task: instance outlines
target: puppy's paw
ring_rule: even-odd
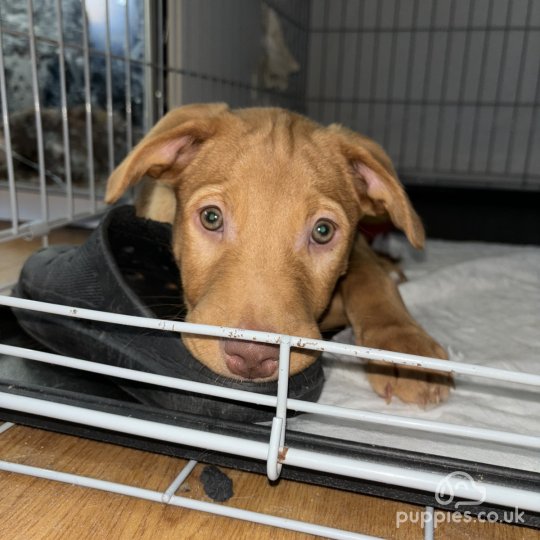
[[[453,383],[452,374],[419,368],[412,368],[405,366],[400,366],[377,361],[372,361],[367,364],[368,379],[376,393],[385,399],[389,403],[394,396],[406,403],[416,404],[423,408],[428,408],[445,401],[449,396]],[[387,350],[397,351],[409,354],[445,359],[449,358],[443,348],[420,328],[414,326],[398,327],[370,333],[369,346]]]

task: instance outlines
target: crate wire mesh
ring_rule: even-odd
[[[540,157],[536,149],[540,143],[540,60],[540,5],[532,0],[509,1],[505,0],[432,2],[428,0],[397,1],[385,0],[378,2],[313,0],[311,10],[309,76],[306,93],[309,114],[325,123],[341,122],[377,140],[390,154],[405,182],[450,185],[459,185],[538,190],[540,186]]]
[[[322,121],[339,121],[372,136],[386,146],[408,182],[449,182],[529,189],[540,187],[540,163],[537,155],[540,72],[537,53],[540,34],[540,10],[534,2],[451,2],[447,5],[420,0],[411,3],[315,0],[302,2],[236,0],[227,4],[188,0],[180,2],[71,2],[67,0],[27,0],[22,9],[25,25],[10,17],[11,2],[0,3],[0,88],[6,173],[0,189],[9,213],[9,223],[0,233],[0,243],[22,237],[45,235],[53,228],[101,213],[100,191],[107,174],[166,108],[193,101],[226,101],[233,106],[274,104],[305,112]],[[281,467],[291,465],[435,492],[442,475],[295,449],[286,446],[286,408],[385,425],[540,449],[540,437],[286,400],[289,348],[298,345],[301,338],[129,317],[0,297],[1,305],[158,329],[231,337],[226,332],[281,343],[280,374],[277,397],[261,396],[125,370],[45,353],[0,345],[0,351],[25,358],[215,395],[264,404],[277,409],[269,443],[215,436],[162,425],[3,394],[0,403],[4,407],[197,446],[248,455],[267,462],[269,478],[278,478]],[[174,493],[193,467],[192,462],[164,493],[2,462],[0,468],[221,514],[334,538],[366,538],[360,535],[176,497]],[[13,118],[19,110],[10,107],[15,95],[8,79],[11,40],[19,40],[29,68],[28,87],[32,101],[27,116],[34,125],[36,153],[30,161],[31,178],[21,178],[16,163],[22,157],[13,146]],[[409,365],[415,365],[539,387],[540,376],[314,341],[308,348]],[[268,9],[278,15],[286,44],[302,69],[288,73],[286,89],[266,83],[251,67],[259,62],[260,18],[269,21]],[[488,502],[540,512],[539,493],[495,484],[484,484]],[[47,149],[48,135],[43,120],[55,108],[64,156],[57,173],[51,168]],[[74,164],[80,166],[70,131],[73,110],[82,112],[81,134],[84,145],[82,182],[74,182]],[[57,58],[57,101],[49,102],[39,67],[51,54]],[[57,29],[56,38],[40,31],[39,20],[47,7]],[[68,15],[80,17],[80,36],[67,38]],[[38,202],[30,218],[21,209],[27,196]],[[454,485],[456,493],[467,497],[471,486]],[[110,30],[113,20],[124,28],[117,33]]]

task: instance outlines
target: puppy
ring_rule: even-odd
[[[446,359],[445,351],[425,332],[406,310],[395,284],[358,231],[358,222],[365,216],[387,215],[417,249],[424,244],[424,229],[398,179],[389,157],[376,142],[338,125],[324,127],[300,115],[277,108],[254,108],[231,110],[224,104],[201,104],[181,107],[165,115],[110,176],[105,200],[113,204],[130,187],[146,177],[137,205],[139,215],[173,224],[173,250],[181,275],[188,321],[289,334],[319,339],[321,332],[350,323],[358,345]],[[229,377],[262,381],[276,379],[279,349],[273,345],[184,334],[183,339],[191,353],[214,372]],[[393,396],[424,407],[447,399],[452,378],[445,374],[370,361],[367,374],[375,392],[389,401]],[[291,374],[297,373],[314,361],[316,353],[294,349],[291,355]]]

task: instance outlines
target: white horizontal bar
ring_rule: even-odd
[[[0,344],[0,354],[33,360],[99,374],[131,380],[171,388],[271,407],[277,407],[276,396],[262,394],[181,379],[102,364],[41,351]],[[458,425],[395,415],[358,410],[291,399],[287,399],[287,408],[295,411],[348,419],[357,421],[442,434],[531,448],[540,448],[540,437],[475,427]]]
[[[0,305],[31,310],[70,317],[151,329],[235,339],[261,342],[278,345],[284,337],[290,339],[291,347],[345,355],[372,360],[378,360],[390,363],[432,369],[445,372],[458,373],[540,387],[540,375],[499,369],[407,354],[352,345],[287,335],[225,327],[132,316],[42,302],[0,295]]]
[[[368,480],[393,485],[417,489],[436,494],[443,482],[447,483],[452,486],[452,491],[456,498],[470,499],[471,495],[481,489],[485,489],[486,495],[484,501],[490,503],[512,508],[516,507],[522,510],[540,511],[540,492],[476,481],[472,485],[462,479],[448,478],[448,475],[395,466],[382,465],[378,463],[341,457],[333,455],[327,455],[289,447],[283,464],[314,470],[317,470],[344,476]]]
[[[377,538],[374,537],[295,520],[265,514],[178,496],[173,496],[165,504],[242,520],[284,529],[340,540],[368,540]],[[4,461],[0,461],[0,470],[26,475],[99,490],[129,496],[160,503],[162,502],[162,493],[151,490],[114,482],[106,481],[94,478]]]
[[[268,453],[268,444],[256,441],[170,425],[47,401],[0,392],[0,407],[37,415],[103,428],[129,434],[252,458],[265,461]],[[394,485],[423,490],[433,493],[437,491],[442,482],[451,483],[455,497],[468,499],[475,491],[462,479],[448,479],[446,475],[418,470],[387,465],[362,460],[287,447],[286,458],[280,462],[293,466]],[[526,490],[481,482],[476,482],[474,488],[485,490],[485,501],[509,507],[517,507],[523,510],[540,511],[540,493]]]
[[[6,408],[32,414],[65,420],[71,422],[108,429],[119,432],[144,436],[154,439],[178,443],[248,457],[266,460],[268,447],[266,443],[236,438],[177,426],[167,425],[145,420],[92,410],[35,398],[0,392],[0,408]]]
[[[80,370],[115,377],[171,388],[239,401],[272,407],[276,407],[276,397],[268,395],[203,383],[124,368],[102,364],[41,351],[0,344],[0,354],[8,355]]]
[[[89,218],[97,216],[105,208],[101,208],[96,212],[81,212],[77,213],[71,218],[65,218],[51,219],[45,222],[40,220],[38,220],[19,225],[17,234],[13,234],[11,230],[6,230],[0,231],[0,243],[7,242],[18,238],[31,239],[35,237],[49,232],[56,228]]]

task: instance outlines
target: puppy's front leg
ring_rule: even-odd
[[[342,280],[340,288],[343,303],[347,317],[353,328],[357,345],[443,359],[447,359],[446,351],[424,331],[408,312],[402,300],[396,285],[360,234],[353,248],[347,273]],[[368,379],[375,391],[389,402],[394,395],[407,403],[414,403],[424,407],[444,401],[448,396],[452,381],[451,375],[424,369],[412,368],[373,361],[368,363]]]

